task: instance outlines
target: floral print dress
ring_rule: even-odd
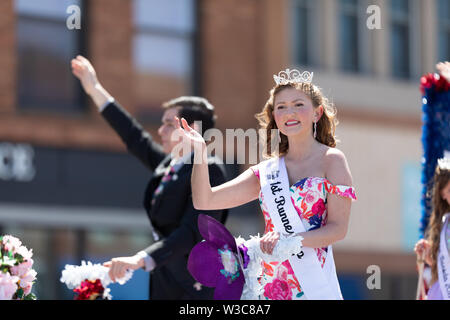
[[[327,219],[327,194],[330,193],[356,200],[354,187],[335,185],[331,184],[326,178],[316,177],[308,177],[297,182],[290,187],[291,200],[306,230],[310,231],[326,225]],[[263,261],[263,271],[259,279],[260,284],[264,287],[264,291],[262,299],[271,300],[302,300],[306,298],[298,281],[288,260],[281,262],[273,262],[267,263]],[[265,220],[265,233],[275,230],[271,219],[261,191],[259,192],[259,201]],[[326,260],[328,248],[317,248],[315,251],[323,269]],[[251,168],[259,179],[259,169],[255,166]]]

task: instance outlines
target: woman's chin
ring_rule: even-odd
[[[284,127],[282,131],[281,129],[281,133],[288,137],[292,137],[297,136],[302,134],[304,130],[301,129],[304,129],[300,126],[302,125],[298,125],[294,127],[285,128]]]

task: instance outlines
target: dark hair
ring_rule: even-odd
[[[179,118],[185,118],[190,125],[196,121],[200,121],[202,125],[202,135],[209,129],[214,128],[217,117],[214,113],[214,106],[206,99],[201,97],[189,96],[181,96],[183,97],[176,98],[162,104],[165,109],[178,107],[180,108],[178,114]]]

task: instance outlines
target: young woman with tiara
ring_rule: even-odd
[[[432,210],[429,223],[425,233],[425,238],[418,241],[415,248],[419,263],[425,262],[431,269],[431,277],[430,288],[426,296],[427,300],[450,300],[450,226],[449,222],[450,218],[450,158],[444,158],[438,160],[433,180],[432,199]],[[422,292],[422,299],[426,298]]]
[[[312,83],[313,73],[287,69],[274,76],[276,84],[270,92],[270,96],[261,113],[256,115],[261,127],[267,134],[265,155],[267,159],[248,169],[235,179],[214,188],[210,187],[208,168],[206,162],[206,144],[202,137],[182,119],[178,129],[188,142],[194,142],[196,161],[191,178],[193,202],[196,208],[205,210],[231,208],[258,199],[265,219],[265,232],[259,242],[260,250],[268,259],[261,261],[261,273],[256,277],[261,289],[259,299],[279,300],[302,299],[318,300],[325,299],[342,299],[333,259],[332,244],[345,238],[348,228],[352,200],[356,200],[351,174],[344,153],[336,148],[335,128],[337,123],[335,109],[317,86]],[[276,249],[277,243],[286,238],[297,239],[302,249],[295,254],[290,254],[280,261],[271,261],[270,256]],[[278,142],[275,149],[272,147],[274,140]],[[227,268],[220,272],[225,275]]]

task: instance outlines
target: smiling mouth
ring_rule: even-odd
[[[298,121],[289,121],[285,123],[285,126],[290,127],[295,126],[301,123]]]

